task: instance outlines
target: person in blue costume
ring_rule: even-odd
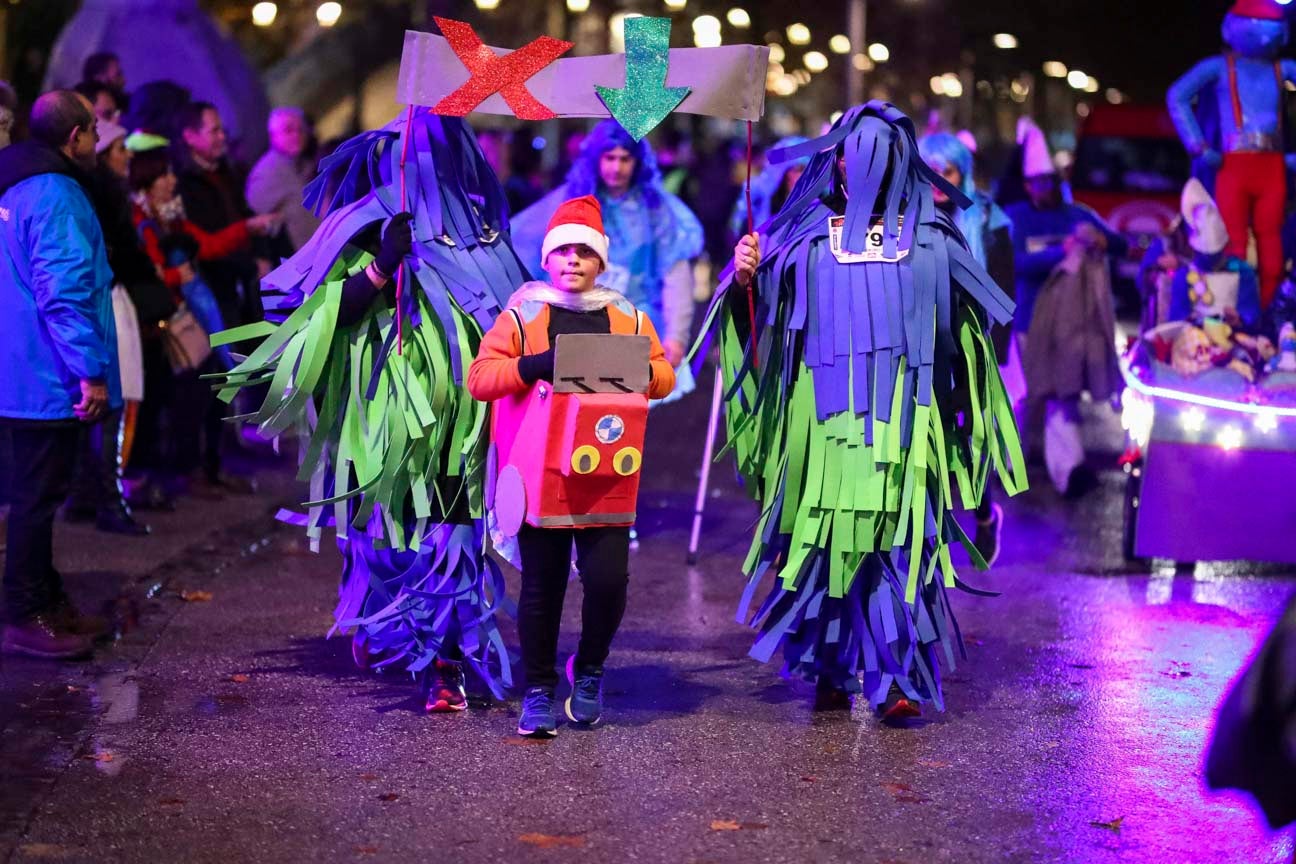
[[[972,202],[970,207],[960,208],[940,187],[933,187],[933,197],[936,207],[952,219],[973,256],[987,271],[996,284],[1011,297],[1014,289],[1013,256],[1011,223],[1003,210],[975,186],[972,150],[958,137],[948,133],[935,133],[923,137],[918,141],[920,154],[927,165],[942,176]],[[988,486],[976,511],[977,524],[974,543],[989,566],[998,559],[1003,523],[1003,509],[993,503],[992,486]],[[992,328],[992,341],[1001,369],[1009,358],[1010,330],[1006,325]]]
[[[764,224],[780,210],[808,164],[808,159],[803,158],[776,164],[768,164],[751,179],[750,189],[752,210],[752,224],[757,227]],[[735,204],[730,221],[730,227],[734,242],[749,231],[746,196],[741,194]],[[807,139],[800,136],[789,136],[779,140],[772,150],[781,150],[805,143]]]
[[[1229,235],[1228,254],[1245,259],[1250,231],[1255,232],[1261,285],[1261,306],[1267,308],[1283,275],[1282,224],[1287,206],[1288,171],[1296,167],[1296,154],[1285,154],[1284,88],[1296,80],[1296,61],[1279,57],[1290,36],[1283,5],[1275,0],[1236,0],[1223,22],[1221,32],[1229,51],[1203,60],[1178,79],[1167,92],[1167,107],[1184,145],[1197,162],[1218,170],[1214,193]],[[1208,101],[1218,119],[1218,140],[1208,140],[1193,108],[1194,101]]]
[[[1032,125],[1023,141],[1023,172],[1028,199],[1006,206],[1005,211],[1012,224],[1016,308],[1013,321],[1013,335],[1027,371],[1027,382],[1030,389],[1031,369],[1046,370],[1065,362],[1050,353],[1048,345],[1032,346],[1027,338],[1036,315],[1036,303],[1045,287],[1056,278],[1064,261],[1119,257],[1127,253],[1127,240],[1088,208],[1063,201],[1059,179],[1042,132]],[[1096,479],[1084,464],[1083,449],[1078,446],[1078,402],[1054,399],[1034,388],[1027,395],[1023,410],[1023,436],[1032,455],[1042,451],[1046,462],[1055,466],[1055,485],[1073,498],[1091,490]],[[1045,437],[1046,426],[1060,434]],[[1097,274],[1097,264],[1085,271]]]
[[[1187,228],[1187,241],[1193,255],[1177,268],[1170,281],[1168,321],[1200,320],[1209,317],[1218,317],[1243,330],[1252,331],[1259,325],[1261,316],[1259,285],[1256,271],[1249,264],[1227,252],[1229,236],[1218,208],[1201,183],[1194,178],[1185,185],[1181,200],[1181,215]]]
[[[297,519],[316,543],[327,525],[334,524],[345,561],[334,630],[353,633],[353,653],[361,665],[404,669],[424,682],[428,712],[457,711],[466,707],[464,667],[471,667],[499,699],[512,680],[507,654],[494,617],[506,600],[502,572],[486,552],[482,493],[487,439],[486,409],[467,394],[464,377],[482,336],[528,273],[510,245],[505,193],[465,122],[418,109],[384,127],[350,139],[321,163],[319,177],[307,187],[305,204],[324,219],[311,240],[262,282],[268,321],[225,332],[217,341],[263,340],[227,377],[220,395],[229,401],[239,389],[267,382],[269,393],[253,419],[263,434],[275,435],[295,426],[303,431],[300,478],[310,482],[308,513]]]
[[[1011,494],[1024,487],[1024,471],[1011,406],[1001,382],[988,328],[1011,320],[1012,304],[970,252],[951,216],[934,205],[933,186],[964,208],[972,202],[920,159],[912,122],[888,102],[873,102],[848,110],[823,137],[772,155],[773,162],[809,157],[808,167],[777,216],[738,244],[732,269],[725,273],[703,329],[718,328],[729,437],[741,473],[761,512],[745,567],[748,578],[738,617],[761,631],[750,655],[765,662],[782,649],[785,674],[814,682],[817,709],[847,709],[860,691],[884,722],[902,724],[920,714],[923,703],[943,707],[941,671],[961,648],[949,589],[967,587],[954,575],[949,546],[960,541],[974,562],[985,563],[953,517],[955,487],[965,508],[976,507],[993,470]],[[752,605],[760,590],[769,590],[753,614]]]
[[[551,217],[563,201],[593,194],[600,201],[613,258],[598,284],[618,292],[650,317],[661,335],[667,358],[679,373],[675,398],[693,389],[691,373],[682,364],[693,321],[693,279],[690,261],[701,253],[704,238],[700,223],[686,205],[663,187],[653,148],[647,141],[636,141],[613,119],[599,122],[582,144],[579,158],[575,161],[562,185],[511,220],[512,242],[527,267],[539,273],[541,246]]]

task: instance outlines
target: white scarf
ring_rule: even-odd
[[[597,285],[590,289],[579,293],[564,291],[544,282],[538,281],[529,281],[522,286],[510,297],[506,308],[513,308],[529,301],[537,301],[573,311],[586,313],[600,310],[619,301],[625,301],[624,296],[617,291]]]
[[[145,190],[138,190],[132,194],[132,201],[139,206],[146,216],[157,220],[167,227],[173,223],[187,219],[182,199],[178,194],[163,204],[159,210],[155,211]]]

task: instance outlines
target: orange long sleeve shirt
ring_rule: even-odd
[[[470,393],[477,400],[487,402],[527,391],[530,386],[523,379],[519,370],[519,359],[525,354],[538,354],[549,350],[550,307],[546,303],[535,316],[523,323],[522,333],[518,327],[517,318],[509,312],[502,313],[482,339],[477,356],[468,370],[467,385]],[[647,316],[630,314],[615,305],[606,306],[611,333],[621,335],[647,335],[651,340],[649,398],[660,399],[670,394],[675,387],[675,372],[665,357],[665,352],[653,325]]]

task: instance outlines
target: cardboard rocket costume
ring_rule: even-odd
[[[727,426],[740,471],[762,510],[745,567],[749,580],[738,615],[761,631],[750,655],[765,662],[782,649],[786,671],[839,691],[863,691],[872,705],[881,705],[894,695],[942,706],[941,655],[952,664],[960,643],[948,589],[964,586],[954,573],[948,548],[957,541],[979,558],[953,517],[955,480],[965,508],[975,506],[993,469],[1011,495],[1025,486],[1024,467],[1011,407],[1004,391],[987,328],[1011,320],[1012,304],[970,253],[952,220],[933,206],[931,183],[965,207],[968,199],[922,162],[910,120],[887,102],[853,107],[820,139],[772,155],[775,160],[811,155],[810,164],[782,210],[760,230],[764,247],[749,311],[748,293],[728,273],[707,318],[718,329],[728,401]],[[752,608],[767,575],[775,578],[770,592]]]
[[[565,669],[572,691],[564,706],[570,721],[591,726],[601,720],[603,667],[625,610],[629,572],[630,531],[634,518],[649,398],[668,396],[676,379],[650,319],[618,293],[595,282],[606,270],[608,247],[598,200],[586,195],[562,204],[548,225],[541,258],[551,282],[524,284],[486,335],[466,380],[473,397],[492,403],[492,453],[488,495],[501,532],[516,539],[522,577],[517,617],[527,686],[517,731],[523,736],[550,737],[556,734],[557,645],[574,549],[583,591],[581,640]]]
[[[650,375],[653,337],[646,317],[615,292],[599,288],[593,297],[583,297],[583,308],[593,310],[601,303],[633,315],[634,335],[567,334],[557,336],[553,382],[539,381],[525,391],[516,391],[495,400],[491,417],[492,443],[488,459],[487,506],[495,510],[503,534],[515,537],[523,522],[539,528],[626,526],[634,523],[650,388],[661,393],[666,382],[665,369],[659,370],[655,387]],[[557,209],[543,242],[542,258],[563,244],[584,243],[607,259],[609,238],[603,234],[598,200],[588,197],[566,202]],[[526,338],[527,323],[536,318],[546,297],[561,305],[574,302],[549,286],[531,282],[510,302],[504,323],[513,325],[521,355],[542,349]]]

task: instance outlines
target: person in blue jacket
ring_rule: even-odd
[[[53,563],[53,519],[70,488],[81,424],[98,422],[122,406],[111,295],[111,274],[101,229],[91,202],[89,171],[95,164],[96,120],[89,101],[73,91],[55,91],[42,95],[33,106],[29,123],[31,139],[0,151],[0,310],[0,420],[9,432],[13,460],[4,583],[7,624],[0,639],[2,652],[54,658],[78,657],[90,652],[93,637],[107,630],[104,621],[81,615],[68,599]]]

